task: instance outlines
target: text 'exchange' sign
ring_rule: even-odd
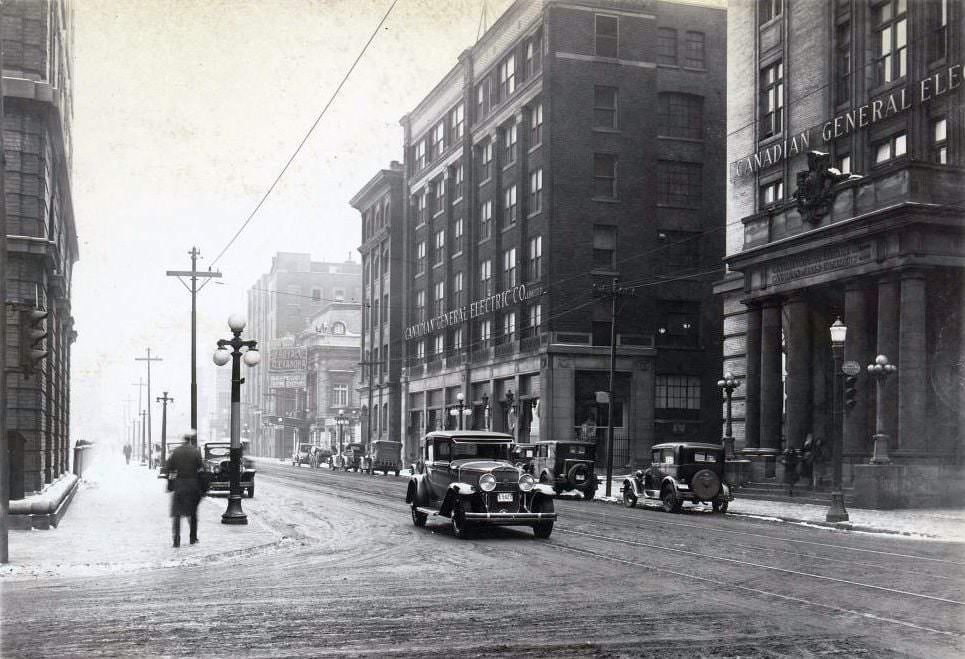
[[[278,388],[305,388],[307,376],[307,352],[305,347],[274,347],[270,350],[269,361],[269,387],[273,389]]]
[[[430,319],[407,327],[404,331],[405,340],[422,337],[434,331],[461,324],[481,316],[489,314],[538,296],[542,293],[541,289],[529,289],[524,285],[520,285],[497,294],[483,298]]]
[[[771,144],[754,154],[730,163],[730,179],[735,180],[779,163],[786,159],[866,128],[921,104],[948,93],[962,86],[963,76],[963,64],[956,64],[914,83],[909,84],[869,103],[837,115],[820,125],[807,129],[788,138]]]

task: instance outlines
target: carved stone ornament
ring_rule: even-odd
[[[843,174],[836,169],[830,167],[831,161],[830,154],[811,150],[808,154],[808,170],[797,172],[797,190],[792,194],[796,202],[796,207],[802,218],[808,223],[815,224],[819,223],[823,217],[829,213],[833,200],[832,188],[835,184],[850,179],[850,174]]]

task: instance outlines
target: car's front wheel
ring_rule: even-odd
[[[661,493],[661,499],[664,511],[670,513],[679,513],[682,508],[682,502],[671,487],[666,487]]]
[[[413,522],[416,527],[425,527],[428,515],[418,510],[417,506],[414,500],[411,505],[411,514]]]
[[[456,501],[454,505],[450,516],[452,528],[454,535],[459,538],[466,538],[470,536],[471,524],[465,519],[465,509],[462,501]]]
[[[626,508],[632,508],[636,506],[637,502],[637,498],[631,490],[630,486],[625,486],[623,490],[623,502]]]
[[[544,539],[549,538],[552,532],[554,525],[554,520],[551,520],[538,522],[532,526],[535,538]],[[541,497],[536,512],[545,513],[551,513],[555,512],[555,507],[552,498],[545,497]]]

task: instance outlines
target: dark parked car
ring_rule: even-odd
[[[377,471],[382,471],[387,476],[391,470],[398,477],[402,465],[401,460],[402,443],[398,442],[385,440],[376,440],[371,443],[372,451],[367,467],[368,473],[373,473]]]
[[[542,483],[552,486],[557,494],[573,489],[581,491],[586,499],[594,498],[599,480],[594,472],[596,447],[594,443],[570,440],[568,441],[547,441],[534,444],[534,455],[529,462],[532,474]]]
[[[477,525],[506,525],[531,526],[538,538],[550,537],[556,517],[552,487],[537,483],[535,478],[513,463],[513,437],[507,434],[479,431],[436,431],[425,436],[421,443],[419,461],[414,465],[407,489],[406,502],[411,505],[412,520],[416,526],[424,526],[430,514],[449,518],[456,537],[464,537]]]
[[[352,443],[343,447],[341,454],[333,456],[331,460],[333,469],[340,469],[358,471],[364,468],[363,461],[366,454],[365,449],[365,445],[361,443]]]
[[[311,453],[314,447],[314,445],[310,443],[299,443],[292,455],[291,461],[293,466],[299,466],[303,464],[310,465],[311,461]]]
[[[229,478],[230,452],[230,442],[213,442],[204,444],[204,461],[209,483],[209,492],[228,492],[230,485]],[[250,498],[254,496],[254,479],[256,471],[250,458],[245,457],[243,453],[240,475],[240,484],[242,495]]]
[[[684,502],[712,502],[714,512],[724,512],[733,498],[730,486],[724,481],[724,449],[721,445],[691,442],[672,442],[652,446],[652,464],[645,470],[636,472],[624,480],[622,489],[624,505],[634,507],[639,499],[660,501],[666,512],[679,512]]]

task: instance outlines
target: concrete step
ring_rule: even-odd
[[[805,503],[817,505],[829,505],[831,498],[831,493],[827,491],[816,491],[799,487],[795,487],[793,496],[788,496],[786,484],[766,481],[748,483],[734,492],[735,496],[740,498],[791,503]],[[846,500],[851,495],[851,491],[846,488],[844,492]]]

